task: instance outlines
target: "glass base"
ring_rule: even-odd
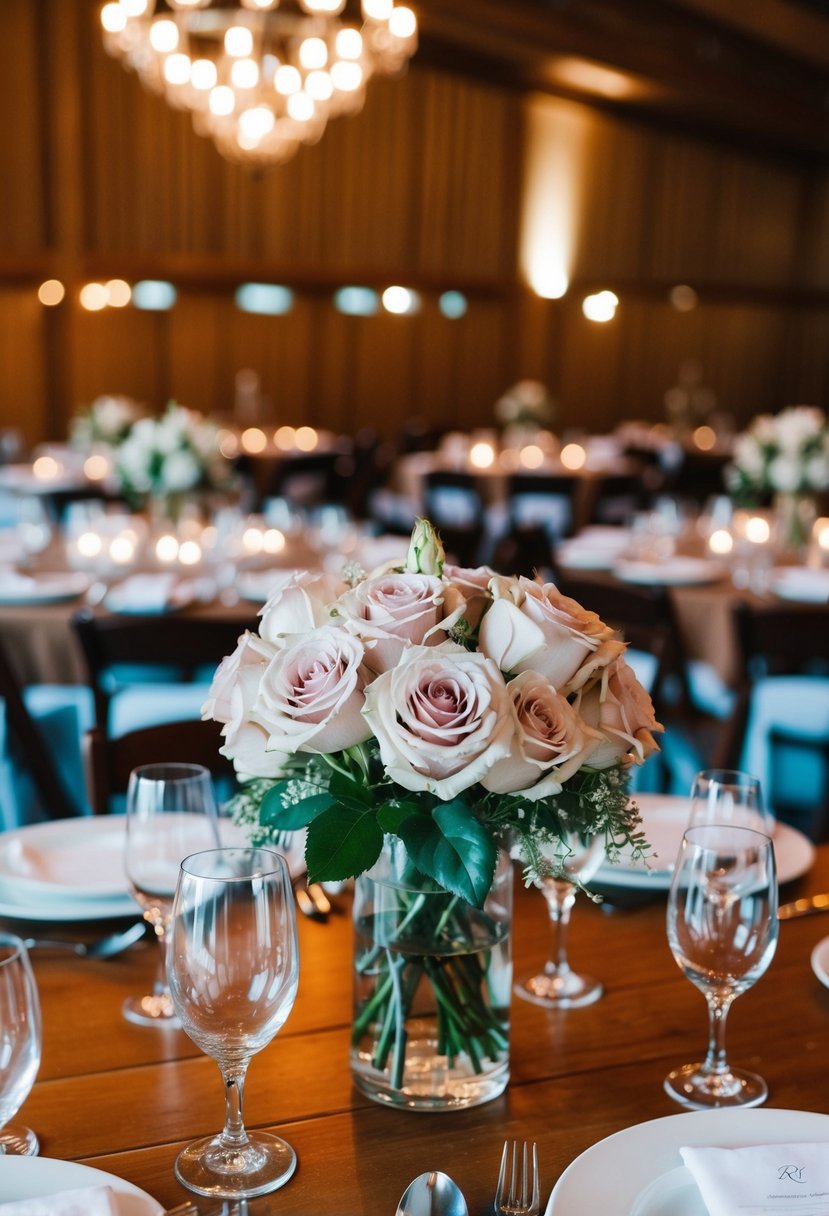
[[[221,1134],[197,1140],[182,1150],[175,1163],[175,1175],[184,1186],[197,1194],[225,1199],[248,1199],[276,1190],[288,1182],[296,1170],[297,1158],[294,1149],[281,1138],[262,1132],[247,1133],[247,1143],[242,1146],[224,1147]]]
[[[126,1000],[122,1007],[122,1012],[125,1019],[134,1024],[144,1026],[164,1026],[176,1029],[181,1028],[181,1022],[176,1014],[169,993],[154,993],[143,997],[133,997]]]
[[[509,1080],[509,1060],[479,1060],[479,1072],[475,1071],[473,1061],[464,1053],[458,1054],[450,1065],[446,1055],[438,1052],[436,1038],[420,1038],[407,1038],[405,1067],[400,1087],[393,1085],[388,1071],[380,1070],[372,1064],[372,1051],[354,1048],[351,1054],[352,1078],[356,1087],[365,1095],[379,1104],[414,1111],[440,1112],[477,1106],[495,1099],[505,1090]]]
[[[669,1096],[682,1105],[694,1109],[703,1109],[758,1106],[764,1102],[768,1095],[768,1088],[763,1078],[756,1074],[746,1071],[731,1069],[721,1075],[706,1071],[702,1062],[683,1066],[674,1070],[665,1078],[664,1089]]]
[[[33,1130],[23,1125],[15,1124],[6,1124],[0,1130],[0,1154],[27,1156],[37,1156],[40,1149],[38,1137]]]
[[[575,973],[569,969],[559,970],[552,968],[543,972],[529,976],[517,982],[513,990],[517,996],[531,1003],[550,1009],[578,1008],[592,1004],[603,995],[604,989],[600,981],[592,977]]]

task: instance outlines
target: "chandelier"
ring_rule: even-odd
[[[318,142],[330,117],[361,110],[370,76],[401,74],[417,46],[417,23],[414,11],[392,0],[361,0],[361,20],[343,16],[347,0],[240,0],[240,6],[215,0],[111,0],[100,13],[105,50],[135,72],[149,89],[164,96],[171,106],[191,111],[196,132],[212,138],[222,155],[239,163],[270,164],[286,161],[300,145]]]

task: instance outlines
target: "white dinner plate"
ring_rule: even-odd
[[[812,952],[811,957],[811,965],[814,972],[818,979],[827,987],[829,987],[829,936],[817,943]]]
[[[775,595],[780,598],[796,602],[826,604],[829,599],[829,570],[815,569],[804,567],[781,567],[773,570],[771,576],[771,587]]]
[[[674,863],[689,817],[689,798],[657,794],[640,794],[633,796],[642,816],[642,828],[652,848],[647,860],[635,863],[625,859],[624,850],[619,864],[604,862],[593,879],[596,886],[653,890],[667,890],[670,886]],[[789,825],[778,822],[774,834],[775,855],[779,882],[785,883],[806,873],[812,866],[815,854],[814,845],[807,837]]]
[[[559,1177],[545,1211],[545,1216],[706,1216],[707,1210],[690,1173],[683,1165],[679,1150],[685,1146],[745,1147],[754,1145],[829,1140],[829,1115],[790,1110],[745,1109],[704,1111],[676,1114],[629,1127],[595,1144],[575,1159]]]
[[[123,862],[125,826],[122,815],[54,820],[9,831],[0,836],[0,892],[17,902],[30,901],[67,902],[74,900],[112,899],[126,896],[128,891]]]
[[[78,1163],[40,1157],[3,1156],[0,1160],[0,1203],[40,1198],[75,1189],[108,1186],[116,1193],[118,1216],[162,1216],[164,1207],[148,1194],[132,1184],[116,1176]]]
[[[628,560],[618,561],[613,568],[614,575],[622,581],[646,585],[701,585],[720,581],[726,573],[725,569],[720,563],[699,558],[687,557],[672,557],[660,562],[651,562]]]
[[[0,577],[0,605],[18,605],[65,602],[76,598],[85,593],[90,585],[90,579],[86,574],[78,573],[44,573],[23,578],[4,580]]]

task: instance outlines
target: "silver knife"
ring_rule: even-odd
[[[823,893],[801,898],[780,906],[778,910],[778,919],[783,920],[790,919],[821,912],[829,911],[829,893]]]

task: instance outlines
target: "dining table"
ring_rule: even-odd
[[[300,1164],[285,1187],[230,1211],[287,1216],[392,1216],[410,1180],[426,1171],[442,1171],[458,1182],[472,1216],[491,1213],[504,1140],[538,1144],[542,1214],[558,1177],[585,1151],[625,1129],[685,1114],[663,1090],[663,1079],[674,1066],[702,1057],[708,1036],[704,997],[679,970],[667,945],[665,891],[621,889],[600,903],[579,894],[570,927],[569,954],[572,964],[602,978],[605,994],[589,1008],[549,1011],[513,997],[511,1011],[511,1077],[501,1097],[475,1107],[438,1113],[411,1112],[377,1104],[356,1090],[349,1072],[352,936],[349,891],[334,896],[334,910],[326,922],[299,917],[300,980],[297,1000],[282,1031],[250,1063],[244,1110],[248,1126],[273,1130],[293,1144]],[[123,1020],[120,1006],[154,974],[157,946],[146,939],[114,959],[80,958],[44,948],[31,951],[43,1014],[43,1057],[36,1083],[17,1118],[37,1130],[43,1157],[88,1165],[137,1185],[167,1210],[189,1197],[174,1175],[175,1155],[193,1138],[218,1131],[223,1118],[222,1085],[217,1067],[179,1030],[138,1027]],[[810,965],[811,953],[829,933],[829,917],[813,915],[780,922],[778,947],[768,972],[735,1002],[728,1027],[729,1059],[762,1074],[769,1085],[768,1110],[829,1113],[829,992]],[[516,868],[512,950],[515,976],[543,965],[551,944],[545,900],[535,888],[525,888]],[[820,844],[809,869],[781,887],[781,899],[829,891],[829,844]],[[14,918],[0,922],[17,933],[90,938],[113,928],[111,923],[44,925]],[[618,1206],[603,1206],[601,1216],[629,1216],[629,1204],[620,1198]],[[215,1200],[197,1199],[199,1213],[221,1212]],[[619,1166],[619,1195],[624,1193],[624,1161]],[[0,1202],[6,1164],[0,1156]],[[571,1216],[558,1204],[549,1216]]]

